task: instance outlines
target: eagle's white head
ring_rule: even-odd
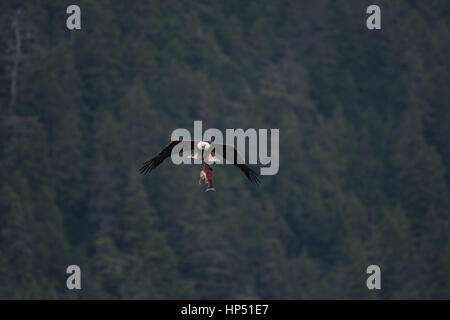
[[[197,144],[197,148],[201,150],[208,150],[210,148],[210,144],[207,142],[201,141]]]

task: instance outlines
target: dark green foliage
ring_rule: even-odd
[[[82,30],[69,31],[65,27],[67,1],[27,0],[20,4],[1,2],[0,13],[0,299],[121,299],[205,299],[334,299],[450,299],[450,169],[450,78],[449,41],[450,6],[443,1],[378,1],[382,9],[382,31],[370,31],[365,28],[367,1],[320,0],[312,1],[208,1],[200,0],[78,1],[82,11]],[[138,175],[139,167],[168,143],[172,130],[182,127],[192,130],[194,120],[203,120],[203,128],[280,128],[280,170],[276,176],[263,176],[260,187],[252,187],[236,168],[221,166],[214,169],[215,194],[197,185],[200,166],[174,166],[169,159],[148,176]],[[32,37],[22,43],[23,55],[18,71],[16,95],[11,96],[11,71],[16,35],[11,28],[11,20],[20,8],[24,14],[20,21],[23,32]],[[71,292],[65,287],[67,265],[78,264],[82,270],[82,291]],[[375,263],[382,269],[382,291],[368,291],[366,268]]]

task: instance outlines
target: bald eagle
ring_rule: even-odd
[[[177,146],[182,148],[182,150],[191,150],[189,157],[195,159],[203,159],[204,166],[200,177],[205,179],[208,183],[208,189],[205,191],[215,190],[212,186],[211,164],[221,161],[224,163],[231,162],[242,171],[249,180],[254,184],[259,184],[258,174],[247,165],[245,163],[243,159],[234,146],[207,141],[181,140],[176,140],[171,142],[166,146],[153,158],[143,163],[143,165],[140,169],[141,174],[146,174],[150,172],[162,163],[165,159],[170,157],[174,148]],[[202,179],[198,182],[200,183]]]

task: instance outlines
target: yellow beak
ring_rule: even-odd
[[[203,144],[201,146],[203,150],[205,148],[205,144]]]

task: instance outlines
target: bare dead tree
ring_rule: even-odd
[[[33,24],[23,9],[17,9],[6,12],[8,19],[11,33],[9,41],[6,44],[6,50],[0,53],[0,59],[4,64],[4,75],[9,85],[10,100],[8,108],[4,114],[0,114],[0,137],[2,142],[0,146],[1,152],[6,153],[5,160],[6,163],[15,163],[19,156],[19,152],[18,147],[26,141],[35,131],[38,125],[38,121],[36,117],[20,116],[15,116],[14,112],[14,108],[17,99],[19,78],[24,66],[28,65],[35,43],[37,32]]]
[[[6,52],[0,57],[7,62],[6,67],[7,76],[10,84],[10,98],[8,114],[11,117],[14,113],[14,108],[17,98],[17,92],[19,76],[22,68],[30,60],[31,53],[36,37],[37,32],[32,22],[31,22],[23,9],[16,9],[11,15],[11,22],[10,26],[13,35],[11,40],[7,46]]]

